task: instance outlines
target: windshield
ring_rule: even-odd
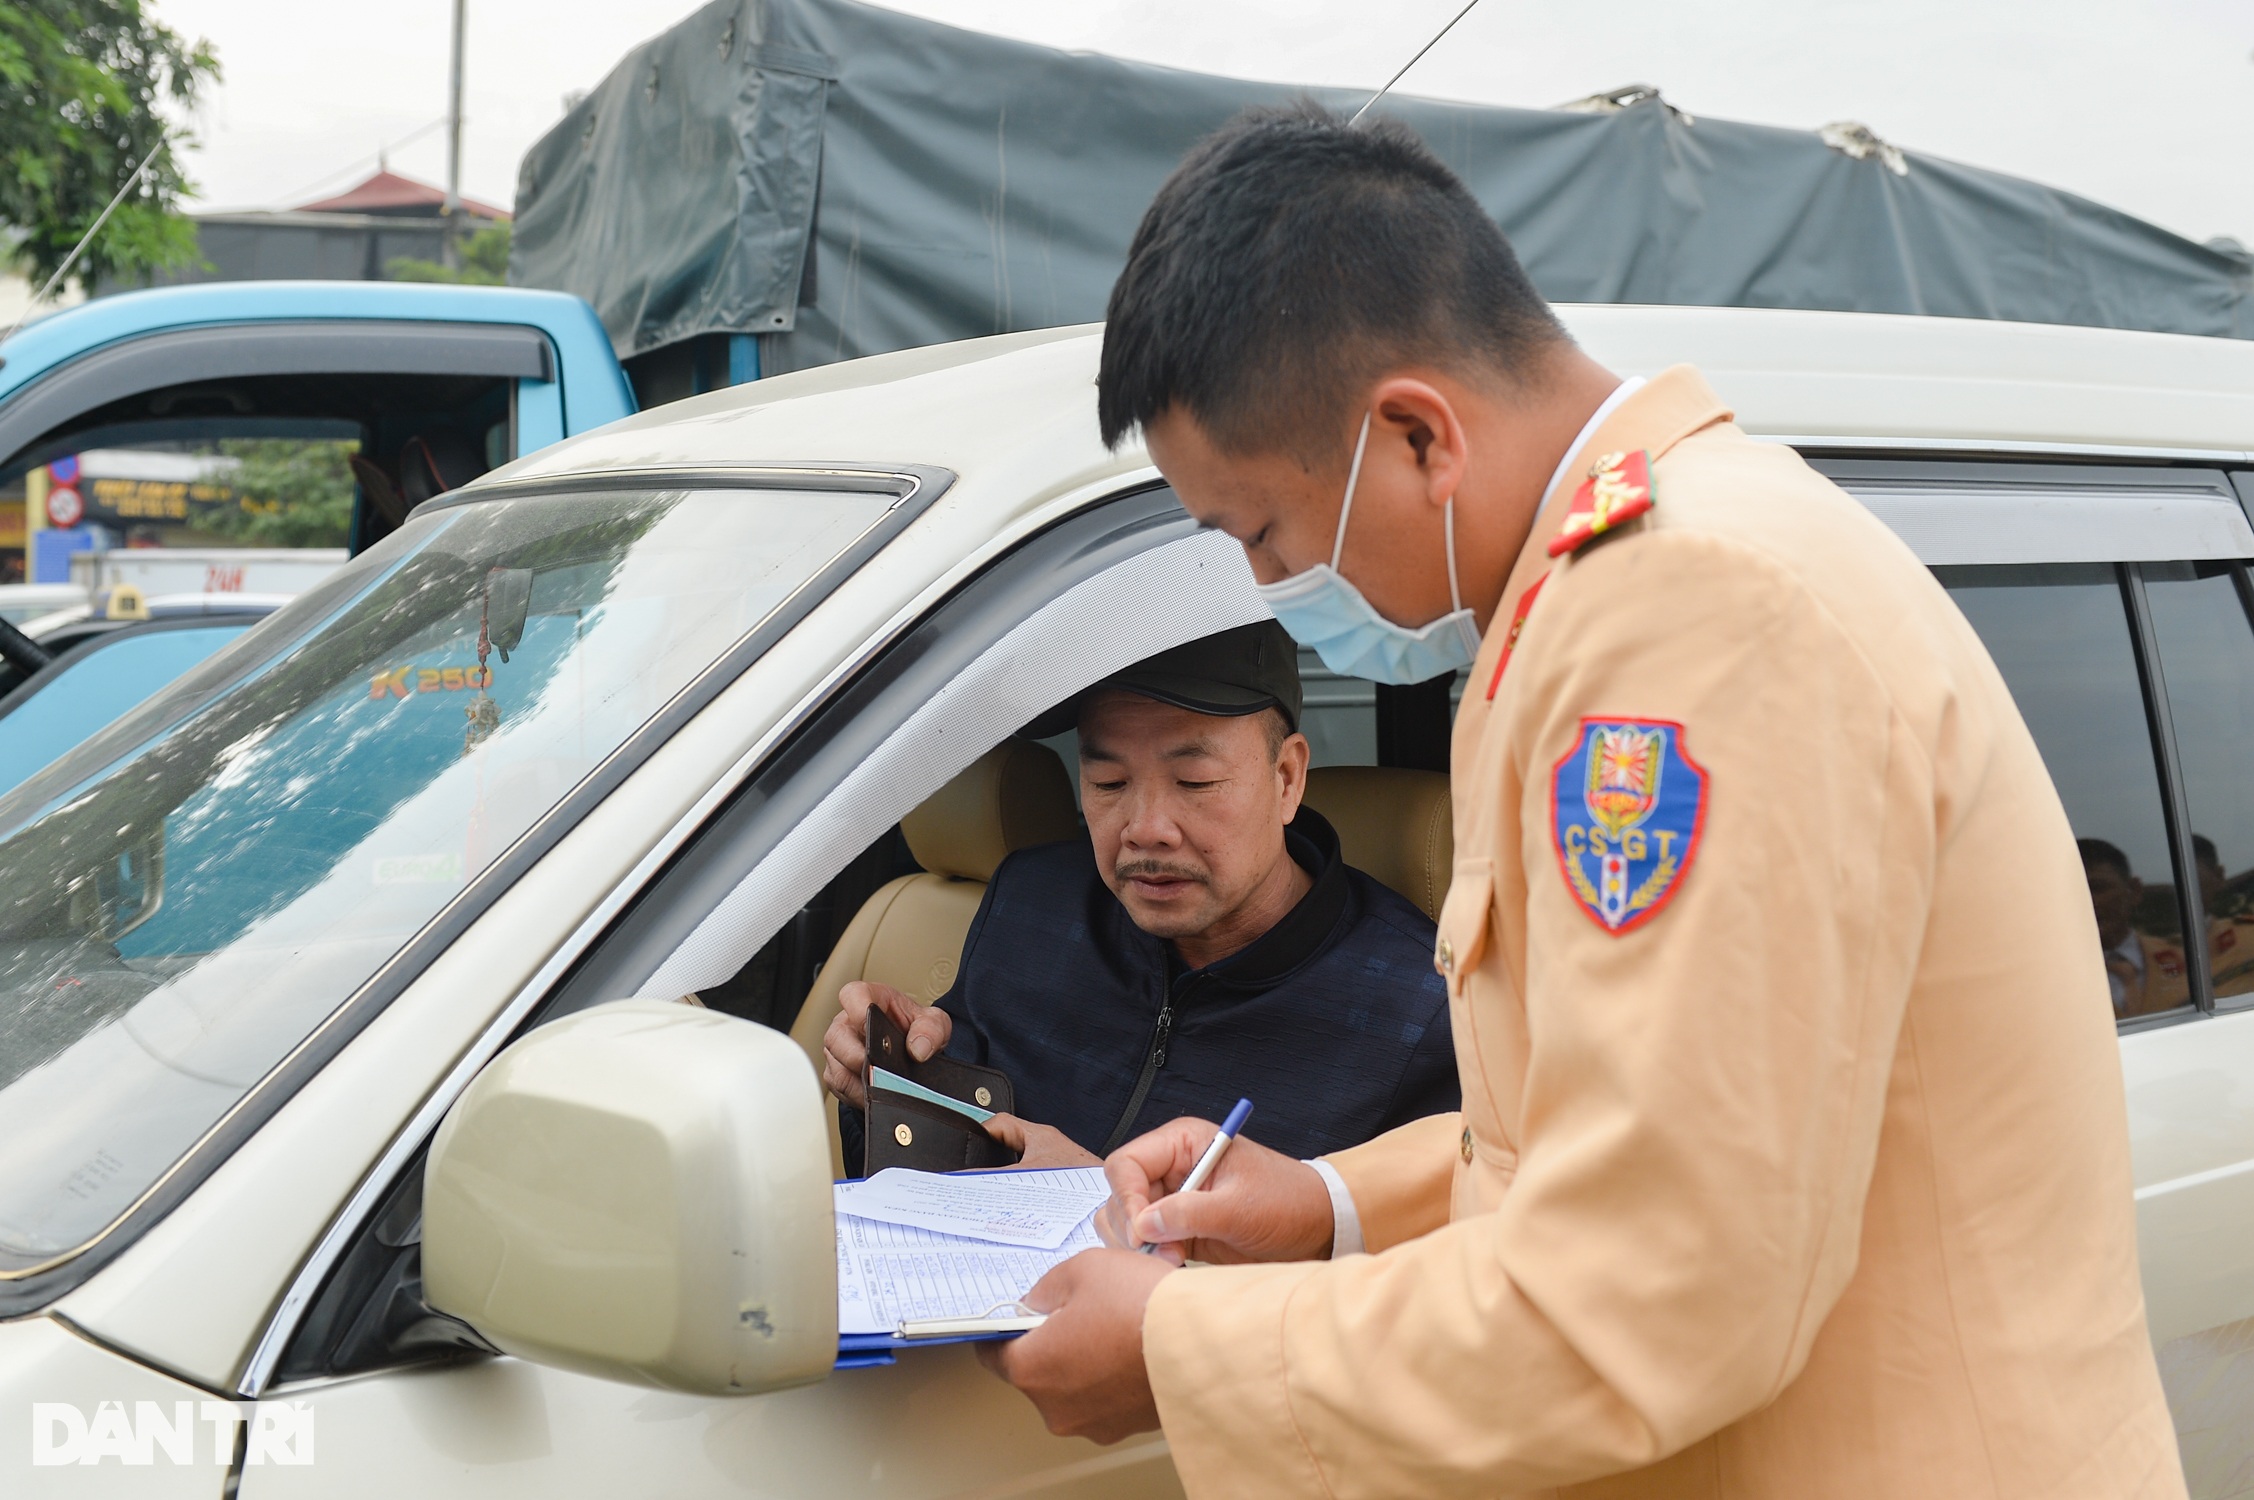
[[[0,801],[0,1140],[0,1271],[43,1264],[80,1247],[131,1206],[192,1144],[479,873],[673,696],[884,515],[889,495],[705,489],[522,497],[454,507],[416,521]]]

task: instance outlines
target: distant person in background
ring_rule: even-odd
[[[2184,950],[2179,943],[2135,930],[2135,913],[2144,893],[2144,883],[2135,877],[2125,852],[2103,839],[2085,838],[2077,840],[2089,888],[2117,1020],[2169,1010],[2189,1002],[2189,989]]]

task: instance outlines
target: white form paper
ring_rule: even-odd
[[[1055,1250],[1110,1196],[1102,1167],[944,1174],[889,1167],[864,1182],[836,1184],[835,1207],[842,1214],[990,1242]]]
[[[1090,1219],[1071,1229],[1061,1246],[1051,1249],[997,1244],[838,1213],[837,1220],[840,1334],[890,1334],[903,1320],[978,1317],[999,1305],[1020,1299],[1050,1268],[1080,1251],[1101,1244]]]

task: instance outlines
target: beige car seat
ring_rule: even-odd
[[[1003,859],[1019,848],[1079,836],[1079,820],[1071,782],[1058,755],[1038,743],[1013,738],[985,754],[902,820],[901,831],[923,872],[894,879],[872,894],[851,921],[819,973],[790,1032],[821,1072],[823,1035],[839,1010],[839,993],[845,984],[863,979],[896,987],[925,1005],[936,1001],[953,983],[967,934],[988,882]],[[831,1109],[833,1167],[842,1161]]]
[[[1436,920],[1451,881],[1453,853],[1452,808],[1448,777],[1443,773],[1391,767],[1323,767],[1310,771],[1304,802],[1321,814],[1337,829],[1345,862],[1403,895]]]

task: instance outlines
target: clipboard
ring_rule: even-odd
[[[931,1253],[915,1243],[881,1245],[863,1237],[869,1234],[956,1238],[945,1229],[915,1219],[889,1220],[853,1213],[852,1190],[865,1185],[866,1179],[845,1179],[833,1185],[839,1223],[841,1323],[860,1330],[918,1306],[946,1311],[947,1315],[897,1321],[886,1331],[840,1331],[836,1370],[893,1364],[902,1349],[1012,1339],[1042,1325],[1047,1318],[1019,1301],[1038,1271],[1016,1264],[1000,1275],[1001,1284],[980,1289],[984,1295],[1000,1299],[983,1306],[958,1294],[979,1280],[979,1268],[958,1266],[948,1276],[957,1296],[916,1296],[896,1302],[868,1303],[861,1257],[924,1256]],[[1085,1167],[997,1168],[948,1175],[975,1179],[993,1175],[1061,1179],[1048,1193],[1067,1192],[1099,1202],[1102,1190],[1101,1172]],[[1059,1261],[1094,1241],[1086,1219],[1082,1218],[1062,1246],[1052,1248],[992,1239],[962,1243],[971,1253]],[[844,1300],[848,1278],[863,1289]],[[900,1275],[879,1269],[872,1275]],[[1091,1183],[1072,1180],[1092,1176]]]
[[[898,1353],[904,1349],[966,1343],[993,1342],[1016,1338],[1045,1323],[1047,1315],[1024,1310],[1022,1304],[1014,1304],[1020,1311],[969,1318],[911,1320],[898,1326],[892,1333],[840,1334],[836,1370],[895,1365]]]

